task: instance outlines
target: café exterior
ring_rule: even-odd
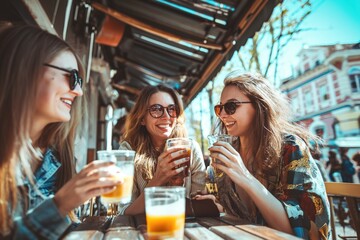
[[[299,54],[300,63],[296,66],[294,76],[283,80],[281,87],[282,92],[286,94],[290,100],[292,109],[295,114],[294,122],[300,123],[325,140],[325,144],[323,150],[326,159],[328,148],[350,147],[349,155],[351,156],[353,152],[360,150],[360,43],[355,44],[345,44],[314,46],[302,49]]]

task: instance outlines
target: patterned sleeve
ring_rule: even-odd
[[[25,216],[19,216],[14,218],[14,226],[8,238],[13,239],[60,239],[61,236],[71,224],[69,217],[63,217],[61,216],[55,203],[52,198],[48,198],[36,207],[28,211]]]
[[[309,233],[312,222],[317,226],[320,239],[329,239],[330,235],[330,218],[329,213],[330,213],[328,200],[326,194],[324,182],[314,160],[311,156],[308,148],[304,141],[297,137],[290,135],[286,137],[283,149],[283,165],[277,197],[282,203],[288,216],[293,231],[296,236],[306,239],[310,238]]]

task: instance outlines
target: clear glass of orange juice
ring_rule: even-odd
[[[129,150],[100,150],[102,151],[97,151],[98,159],[108,161],[114,162],[115,166],[108,167],[107,170],[113,173],[114,178],[118,178],[122,180],[122,183],[117,186],[115,190],[109,193],[101,195],[101,201],[106,205],[112,204],[116,206],[111,206],[111,211],[109,211],[109,206],[107,206],[109,215],[117,214],[117,211],[113,211],[113,207],[117,208],[117,204],[124,204],[129,203],[131,199],[133,183],[134,171],[134,163],[135,151]]]
[[[184,152],[183,154],[172,160],[174,161],[183,158],[188,157],[191,159],[190,160],[184,163],[177,166],[176,168],[185,167],[184,171],[181,172],[175,176],[170,180],[169,185],[174,186],[183,186],[184,184],[184,178],[189,176],[190,172],[190,167],[192,159],[192,150],[191,152],[192,146],[192,140],[188,138],[170,138],[166,140],[165,149],[176,148],[183,150]]]
[[[145,188],[145,207],[146,211],[147,233],[149,240],[166,239],[183,239],[184,235],[185,215],[185,188],[176,186],[162,186],[160,187],[153,187]]]

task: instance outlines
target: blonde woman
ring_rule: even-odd
[[[184,123],[184,113],[182,101],[176,91],[166,86],[148,86],[140,93],[135,105],[126,120],[125,129],[125,138],[120,147],[122,149],[132,149],[136,151],[134,184],[132,198],[132,202],[122,208],[122,213],[129,215],[139,214],[145,212],[144,194],[144,187],[157,186],[172,185],[170,179],[185,169],[183,167],[175,168],[191,159],[187,158],[182,158],[175,161],[173,160],[184,154],[181,150],[176,149],[172,150],[164,150],[165,143],[168,138],[181,137],[186,137],[187,135]],[[199,190],[204,190],[205,180],[205,166],[201,150],[197,143],[194,140],[192,146],[193,158],[190,167],[191,176],[186,178],[180,184],[186,186],[186,195],[190,198],[190,194]]]
[[[28,26],[10,26],[0,32],[0,173],[0,238],[21,239],[59,239],[75,218],[72,210],[90,198],[113,190],[116,184],[101,168],[110,164],[97,161],[86,166],[79,174],[75,175],[74,141],[76,129],[82,115],[82,77],[84,73],[81,62],[69,45],[59,38],[36,27]]]
[[[209,149],[212,157],[218,159],[220,163],[212,163],[213,167],[221,169],[225,174],[217,180],[219,195],[219,200],[226,212],[246,219],[253,223],[260,224],[307,239],[328,239],[330,234],[330,224],[329,205],[327,199],[323,180],[314,160],[311,155],[309,141],[314,138],[305,129],[289,122],[291,116],[288,103],[281,93],[274,89],[268,80],[257,74],[239,74],[235,72],[225,79],[219,104],[213,109],[220,120],[220,129],[227,134],[238,137],[239,145],[234,148],[229,143],[219,142]],[[196,196],[197,200],[208,196]]]

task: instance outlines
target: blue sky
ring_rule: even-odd
[[[308,32],[302,34],[303,41],[307,41],[309,44],[320,44],[324,43],[328,44],[337,43],[343,43],[360,42],[360,0],[323,0],[313,4],[313,13],[304,21],[304,27],[310,27],[314,28],[314,31]]]
[[[312,13],[306,18],[302,26],[305,29],[310,29],[309,31],[305,31],[296,36],[295,40],[290,43],[285,49],[286,57],[283,57],[281,62],[282,70],[279,74],[283,77],[288,77],[291,73],[291,65],[295,65],[297,61],[296,55],[297,55],[301,48],[308,46],[319,45],[326,45],[340,43],[353,43],[360,42],[360,0],[314,0]]]

